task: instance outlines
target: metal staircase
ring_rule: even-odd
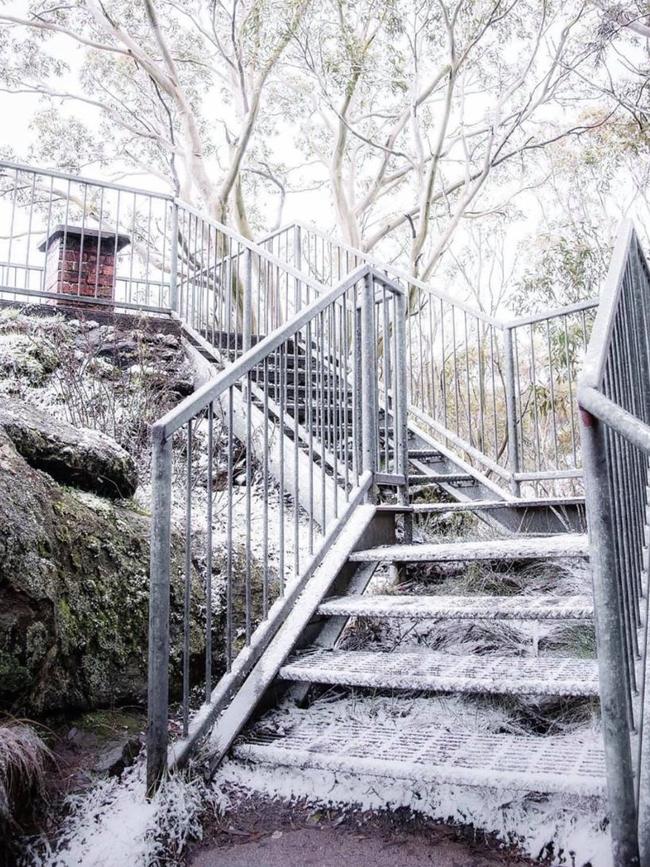
[[[435,633],[446,622],[506,621],[532,624],[546,621],[590,624],[594,615],[591,596],[503,595],[445,595],[414,592],[397,584],[389,595],[364,592],[381,564],[416,567],[433,563],[517,562],[588,557],[587,537],[581,535],[559,534],[548,537],[519,536],[479,542],[400,544],[367,546],[361,537],[322,598],[289,655],[277,653],[276,680],[265,683],[276,699],[283,696],[304,702],[309,687],[316,690],[325,685],[338,687],[343,697],[347,688],[389,691],[397,703],[404,694],[404,727],[328,721],[324,731],[308,707],[273,733],[273,710],[235,745],[234,756],[247,762],[305,769],[324,769],[397,779],[542,792],[570,792],[580,796],[603,793],[605,785],[604,754],[599,738],[579,742],[577,752],[575,739],[546,735],[489,735],[478,730],[452,733],[445,728],[414,729],[409,723],[409,700],[413,693],[545,697],[598,697],[599,687],[597,660],[553,656],[469,655],[404,645],[388,650],[371,647],[349,649],[341,642],[352,619],[388,622],[405,620],[419,623],[419,639]],[[377,508],[374,519],[386,522],[387,512]]]
[[[337,770],[383,778],[585,796],[608,794],[615,865],[650,865],[645,701],[648,614],[646,530],[650,409],[650,276],[636,237],[626,228],[618,246],[591,340],[588,376],[577,383],[581,351],[587,343],[596,301],[503,323],[305,227],[291,226],[255,245],[173,197],[0,162],[0,191],[12,215],[0,260],[0,301],[75,305],[77,311],[127,310],[179,318],[190,348],[205,367],[205,384],[152,427],[153,445],[147,764],[150,789],[205,743],[214,769],[226,755],[266,765]],[[604,738],[480,731],[470,726],[421,725],[398,716],[399,724],[346,723],[321,716],[310,700],[324,688],[390,691],[398,702],[410,694],[601,700]],[[534,632],[549,622],[595,625],[599,660],[531,651],[509,655],[502,647],[478,656],[454,647],[348,645],[355,624],[415,622],[420,638],[469,624],[529,624]],[[589,559],[596,596],[511,591],[507,581],[488,595],[436,591],[425,579],[431,569],[451,568],[458,577],[481,564],[561,563]],[[66,237],[75,234],[81,261],[85,243],[114,245],[115,262],[93,283],[91,275],[56,292],[34,242],[55,225],[61,261],[66,262]],[[476,515],[490,528],[489,537],[437,543],[421,539],[417,521],[438,513]],[[300,719],[287,730],[274,730],[274,708],[280,700],[297,702]],[[585,532],[577,394],[582,411],[591,544]],[[170,739],[169,712],[179,715],[181,737]],[[383,574],[380,593],[372,583]]]

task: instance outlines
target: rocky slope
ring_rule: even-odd
[[[125,333],[113,324],[90,323],[58,316],[37,317],[0,311],[0,545],[0,707],[17,714],[42,715],[55,711],[88,708],[143,700],[146,688],[150,517],[132,500],[140,473],[147,474],[147,426],[192,387],[178,335],[129,328]],[[181,626],[183,551],[175,540],[172,599],[172,646]],[[194,574],[193,601],[195,620],[203,601],[199,579]],[[192,635],[192,649],[199,654],[203,645],[198,626]],[[101,430],[107,418],[113,419],[112,433],[119,434],[122,444]],[[111,406],[101,396],[110,394]],[[177,673],[180,659],[173,659]]]

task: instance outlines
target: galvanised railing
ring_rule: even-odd
[[[0,165],[0,221],[6,231],[0,233],[0,300],[62,301],[61,284],[64,275],[54,269],[55,283],[46,285],[47,253],[41,245],[59,226],[63,227],[60,256],[61,263],[70,262],[75,254],[73,248],[73,231],[79,239],[78,261],[83,261],[97,243],[92,234],[103,236],[114,261],[112,274],[106,275],[100,262],[89,280],[81,280],[81,268],[67,283],[64,300],[74,303],[91,303],[96,307],[169,312],[173,305],[170,277],[177,254],[174,238],[172,200],[170,196],[122,185],[83,179],[61,172],[37,169],[2,161]],[[101,287],[111,276],[114,281],[113,299],[106,300]],[[120,236],[128,237],[128,245],[121,247]]]
[[[542,314],[505,321],[478,311],[394,267],[332,239],[314,227],[294,223],[268,236],[260,244],[319,282],[331,285],[364,261],[388,274],[408,291],[409,311],[406,330],[410,411],[414,420],[459,453],[519,494],[522,486],[535,496],[579,493],[581,472],[578,417],[575,398],[577,378],[598,300],[594,299]]]
[[[223,351],[226,362],[278,327],[318,297],[324,286],[334,286],[361,264],[368,263],[404,287],[409,299],[406,333],[411,418],[451,448],[518,495],[522,487],[537,496],[576,493],[581,477],[577,411],[575,399],[576,379],[597,302],[593,301],[541,315],[505,323],[476,310],[307,226],[293,225],[277,231],[256,245],[171,196],[0,161],[0,220],[9,230],[0,237],[0,300],[42,299],[48,303],[77,303],[179,315],[183,323]],[[93,232],[115,237],[113,299],[102,298],[100,273],[83,285],[67,287],[64,299],[46,280],[45,254],[38,246],[58,225],[75,227],[83,248],[91,245]],[[125,247],[117,244],[119,235],[129,238]],[[67,236],[64,232],[62,256],[66,257]]]
[[[650,271],[633,226],[626,222],[619,234],[578,387],[591,564],[593,579],[603,727],[609,799],[609,812],[615,866],[650,865],[650,744],[648,694],[648,496],[650,445]]]
[[[172,204],[178,251],[176,268],[171,278],[174,289],[174,309],[186,325],[231,356],[239,350],[249,348],[255,340],[271,333],[330,288],[302,273],[289,261],[277,257],[264,245],[257,245],[202,214],[187,204],[174,200]]]
[[[227,748],[247,719],[245,713],[221,731],[219,717],[281,626],[299,594],[361,501],[372,496],[378,473],[391,476],[406,498],[407,434],[406,375],[404,348],[405,298],[400,287],[365,265],[293,316],[153,426],[153,511],[150,612],[148,783],[153,788],[167,767],[181,762],[214,724],[221,751]],[[168,749],[170,662],[179,672],[181,737]],[[183,593],[182,628],[177,628],[178,640],[170,646],[170,597]],[[376,358],[377,346],[383,347],[381,364]],[[204,622],[197,633],[197,616]]]
[[[30,300],[173,314],[215,344],[233,353],[251,345],[256,336],[270,333],[324,291],[322,285],[225,226],[220,225],[171,195],[0,161],[0,222],[6,229],[0,236],[0,300]],[[53,270],[42,243],[59,229],[61,240]],[[110,274],[102,261],[95,262],[98,234],[111,258]],[[111,297],[106,298],[105,283],[113,281]],[[90,257],[89,275],[82,274],[83,263]],[[72,266],[76,269],[71,278],[68,272]]]

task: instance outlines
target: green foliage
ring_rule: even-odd
[[[538,237],[537,248],[527,250],[528,259],[532,261],[517,284],[511,298],[512,306],[517,313],[522,315],[574,303],[597,296],[606,271],[610,250],[609,245],[597,238],[591,227],[580,227],[576,233],[571,226],[562,226],[555,232]],[[565,335],[559,331],[552,336],[558,356],[565,353],[567,348]],[[568,348],[570,353],[575,337],[570,335]]]

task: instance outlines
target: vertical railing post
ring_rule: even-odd
[[[355,304],[353,311],[353,358],[354,362],[353,381],[353,452],[354,466],[357,477],[362,473],[362,434],[363,422],[361,362],[362,354],[362,312],[360,304]]]
[[[178,276],[178,205],[176,201],[172,201],[171,206],[172,211],[171,216],[171,233],[170,256],[170,307],[173,312],[180,314],[177,282]]]
[[[300,226],[296,225],[294,228],[294,268],[300,272],[302,269],[302,235]],[[298,313],[302,306],[301,291],[301,282],[299,278],[295,278],[295,308],[294,313]]]
[[[398,294],[395,299],[396,319],[396,349],[395,356],[397,394],[394,401],[394,410],[396,422],[395,443],[397,462],[397,473],[404,476],[404,485],[400,486],[398,493],[401,504],[406,506],[409,502],[408,462],[408,384],[406,350],[406,329],[407,299],[406,294]],[[404,513],[403,541],[409,544],[412,540],[412,513]]]
[[[364,278],[361,306],[361,405],[362,440],[361,456],[363,472],[369,471],[375,474],[377,467],[377,436],[378,420],[377,397],[377,379],[374,280],[373,274],[369,272]],[[376,494],[373,484],[369,498],[374,501]]]
[[[520,468],[519,459],[518,427],[517,422],[517,407],[515,385],[515,374],[513,344],[513,329],[508,326],[504,326],[504,371],[508,445],[508,465],[511,475],[511,492],[516,496],[520,496],[520,483],[515,477]]]
[[[590,413],[580,408],[584,483],[590,547],[590,565],[592,574],[600,687],[600,702],[607,777],[610,825],[615,867],[633,867],[640,864],[639,857],[633,768],[628,723],[624,648],[621,624],[621,603],[617,578],[619,567],[615,550],[610,484],[608,479],[606,442],[603,424]]]
[[[250,249],[245,249],[244,256],[243,318],[242,341],[242,349],[244,353],[251,348],[252,342],[252,253]]]
[[[152,430],[153,450],[152,477],[152,519],[151,528],[149,610],[147,759],[147,791],[151,796],[165,774],[167,764],[168,726],[169,661],[170,563],[171,504],[172,451],[170,438],[165,438],[163,431],[155,426]]]

